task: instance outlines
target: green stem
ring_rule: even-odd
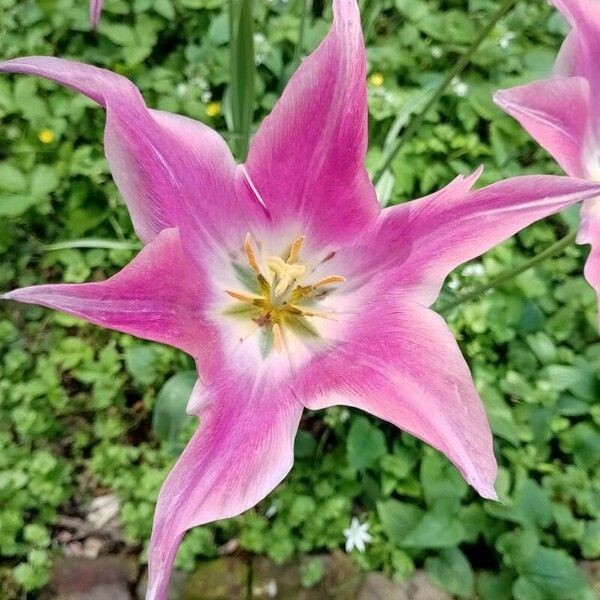
[[[440,308],[438,312],[446,313],[460,305],[468,302],[477,298],[486,292],[496,288],[515,277],[532,268],[542,263],[560,252],[574,242],[578,233],[574,230],[543,251],[515,268],[508,270],[468,293],[458,297],[453,301]]]
[[[312,7],[312,0],[301,0],[302,4],[302,8],[299,22],[298,39],[294,51],[290,73],[295,72],[300,62],[301,55],[304,44],[304,39],[306,28],[307,15]]]
[[[388,150],[382,165],[373,178],[373,183],[376,185],[393,161],[398,152],[403,146],[421,127],[428,113],[443,95],[454,78],[461,74],[470,61],[473,55],[477,50],[493,29],[497,23],[512,7],[516,2],[516,0],[504,0],[504,1],[467,50],[447,73],[428,102],[424,107],[415,117],[394,144]]]

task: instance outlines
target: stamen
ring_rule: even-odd
[[[228,289],[224,290],[227,295],[241,303],[226,307],[222,313],[239,319],[248,319],[255,327],[253,331],[261,330],[261,339],[259,345],[263,358],[267,358],[268,352],[264,352],[264,345],[271,352],[273,348],[279,353],[287,351],[284,327],[289,329],[294,336],[320,338],[320,333],[313,323],[311,318],[318,318],[336,321],[342,313],[328,307],[320,307],[320,300],[334,291],[330,288],[346,282],[346,277],[339,275],[331,275],[323,278],[312,284],[304,284],[306,279],[313,278],[316,267],[309,270],[300,258],[305,240],[305,236],[298,236],[290,245],[286,256],[268,256],[259,241],[253,238],[252,233],[247,233],[243,241],[243,250],[249,267],[254,274],[250,273],[246,267],[239,268],[235,255],[231,257],[238,279],[243,285],[243,291]],[[336,254],[332,250],[321,262],[329,260]]]
[[[310,287],[315,288],[324,287],[326,286],[344,283],[347,279],[343,276],[337,275],[333,275],[324,278],[315,283]]]
[[[287,263],[295,263],[297,260],[306,236],[301,236],[295,240],[292,245],[290,251]]]
[[[247,233],[243,245],[244,251],[246,255],[248,263],[251,268],[256,274],[260,274],[260,269],[257,262],[252,245],[252,237],[250,233]]]
[[[276,323],[272,325],[273,339],[274,346],[277,352],[282,352],[284,348],[284,344],[283,337],[280,325]]]
[[[225,294],[226,293],[233,298],[242,301],[242,302],[253,303],[258,300],[261,301],[263,300],[263,297],[258,295],[244,292],[239,292],[231,290],[225,290]]]
[[[289,312],[296,314],[300,314],[306,317],[318,317],[331,320],[337,320],[333,315],[332,311],[323,311],[308,309],[301,306],[295,305],[288,307]]]

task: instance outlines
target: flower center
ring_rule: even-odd
[[[304,235],[295,239],[284,256],[267,256],[265,260],[257,260],[256,245],[249,232],[243,243],[246,264],[232,264],[238,279],[245,289],[241,291],[228,289],[224,292],[237,302],[227,308],[224,313],[233,317],[252,320],[260,334],[261,353],[264,359],[273,349],[281,353],[287,346],[288,336],[293,335],[304,338],[319,338],[318,329],[312,324],[313,319],[335,319],[335,311],[319,309],[318,304],[336,287],[347,280],[341,275],[328,276],[311,283],[306,282],[311,273],[307,267],[299,258],[304,242]],[[321,263],[334,255],[330,254]]]

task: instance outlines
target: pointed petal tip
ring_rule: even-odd
[[[494,473],[492,476],[483,478],[479,477],[473,478],[467,478],[467,481],[472,488],[483,498],[487,500],[498,501],[499,498],[495,488],[496,471],[494,469]]]
[[[5,293],[0,293],[0,300],[17,300],[18,298],[17,299],[18,293],[17,295],[18,290],[11,290],[13,291],[3,292]]]
[[[504,99],[505,93],[509,90],[503,89],[499,89],[494,92],[492,96],[493,102],[498,105],[501,105]]]
[[[487,500],[495,501],[499,501],[499,498],[497,493],[494,487],[489,487],[489,488],[477,490],[480,496],[483,498]]]

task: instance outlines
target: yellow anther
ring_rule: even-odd
[[[310,286],[314,288],[322,287],[344,283],[346,280],[345,276],[334,275],[323,278]]]
[[[332,311],[324,311],[314,310],[297,305],[293,305],[288,308],[289,312],[307,317],[316,317],[333,320],[337,320],[333,315]]]
[[[244,251],[246,255],[247,261],[252,270],[257,274],[260,274],[260,269],[256,259],[252,245],[252,237],[250,233],[247,233],[243,245]]]
[[[231,290],[225,290],[225,293],[235,299],[248,303],[253,303],[258,300],[259,301],[263,300],[263,297],[258,295],[243,292],[239,292]]]
[[[276,323],[272,325],[273,339],[274,346],[277,352],[282,352],[284,348],[284,342],[282,333],[280,325]]]
[[[295,263],[298,259],[302,246],[304,242],[305,236],[301,236],[295,240],[292,244],[287,262],[290,263]]]

